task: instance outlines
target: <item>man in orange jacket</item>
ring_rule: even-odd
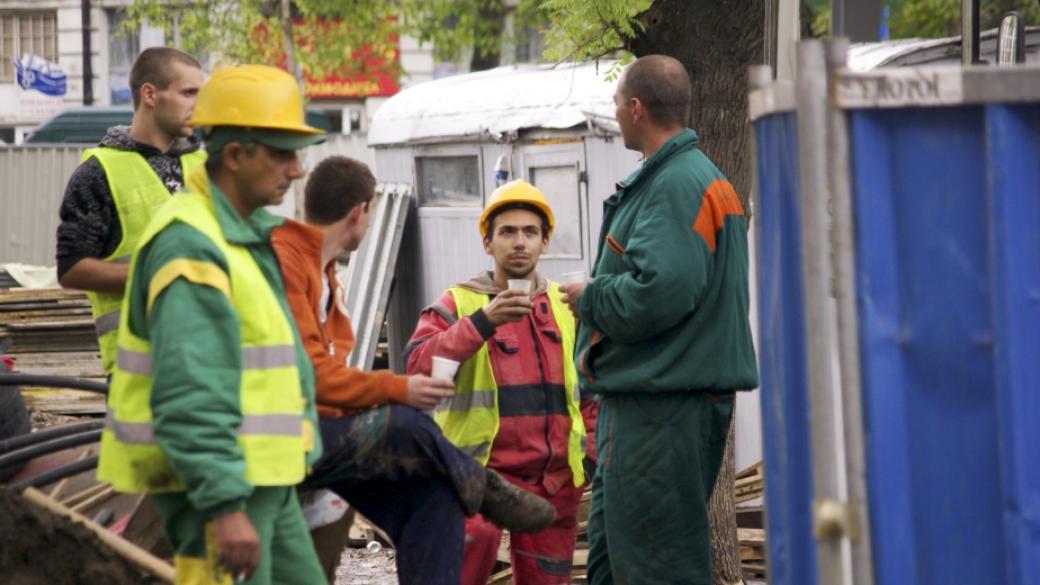
[[[428,410],[453,393],[454,382],[421,375],[399,376],[387,371],[365,372],[345,365],[355,342],[343,295],[335,274],[335,259],[341,252],[357,250],[368,228],[376,182],[367,165],[346,157],[334,156],[324,160],[312,171],[305,187],[305,224],[289,221],[273,231],[272,240],[281,265],[288,301],[316,374],[316,389],[321,432],[326,451],[303,487],[331,489],[386,532],[396,546],[399,583],[458,584],[462,562],[464,517],[480,513],[516,533],[542,530],[553,521],[554,509],[544,500],[513,486],[448,442],[432,419],[419,410]]]

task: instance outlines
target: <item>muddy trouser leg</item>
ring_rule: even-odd
[[[601,471],[595,482],[590,521],[590,583],[594,585],[638,583],[642,585],[661,585],[677,583],[692,585],[711,585],[711,552],[707,505],[721,463],[733,402],[733,393],[676,392],[648,394],[609,394],[604,397],[599,417],[598,437]]]
[[[334,419],[322,419],[321,430],[325,454],[306,483],[308,487],[329,487],[388,534],[397,548],[398,574],[401,584],[457,584],[461,570],[464,515],[476,512],[482,500],[485,477],[483,467],[449,443],[431,418],[407,406],[392,405]]]
[[[483,466],[451,444],[445,437],[432,418],[411,407],[392,404],[341,417],[321,419],[320,427],[325,454],[316,465],[314,473],[303,485],[306,489],[326,486],[346,480],[429,478],[442,477],[448,481],[467,515],[475,514],[479,509],[483,496],[485,477]]]
[[[324,575],[313,548],[293,487],[258,487],[246,501],[246,511],[260,538],[260,564],[252,578],[244,583],[250,585],[311,585],[324,582]],[[163,519],[166,533],[175,552],[176,585],[231,585],[234,577],[222,570],[217,561],[219,553],[214,537],[212,524],[193,508],[183,492],[150,496]]]

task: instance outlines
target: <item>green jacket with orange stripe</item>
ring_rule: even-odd
[[[606,200],[594,276],[578,299],[580,321],[575,357],[584,390],[597,393],[622,392],[717,391],[752,389],[759,384],[748,316],[749,304],[747,226],[744,212],[733,188],[716,166],[697,148],[698,136],[687,128],[668,141],[633,174],[617,185],[618,191]]]

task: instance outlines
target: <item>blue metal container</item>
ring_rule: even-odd
[[[801,250],[798,193],[797,130],[793,111],[767,116],[756,123],[755,134],[757,148],[758,196],[756,211],[759,247],[758,261],[760,349],[760,391],[763,432],[764,480],[767,491],[766,520],[769,531],[769,577],[772,584],[816,584],[815,553],[812,543],[811,511],[812,491],[808,396],[802,304],[802,279],[790,276],[801,273]]]
[[[1040,69],[1005,70],[969,68],[933,75],[927,70],[833,74],[829,106],[840,109],[848,145],[847,171],[854,226],[854,315],[858,328],[858,379],[862,386],[861,415],[843,424],[863,425],[868,532],[857,535],[853,525],[842,535],[869,539],[872,581],[880,585],[1040,585]],[[799,159],[806,137],[797,137],[794,104],[773,105],[755,112],[759,254],[760,341],[769,571],[772,585],[832,585],[820,574],[822,549],[814,536],[814,482],[822,469],[813,468],[809,381],[801,241]]]
[[[856,267],[870,509],[876,574],[880,583],[923,585],[935,583],[989,584],[1040,583],[1040,355],[1040,104],[853,110],[849,115],[857,263]]]

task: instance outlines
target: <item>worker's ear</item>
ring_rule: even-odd
[[[246,150],[240,142],[234,141],[224,146],[220,153],[222,160],[222,167],[231,172],[237,172],[241,167],[241,161],[246,154]]]
[[[492,252],[490,248],[491,240],[490,236],[483,236],[483,244],[485,252],[488,256],[492,256]]]
[[[150,83],[143,83],[139,91],[139,105],[143,106],[146,105],[151,108],[155,109],[157,102],[158,87]]]
[[[350,209],[346,217],[348,226],[349,224],[351,226],[359,224],[360,218],[364,212],[365,203],[359,203]]]

